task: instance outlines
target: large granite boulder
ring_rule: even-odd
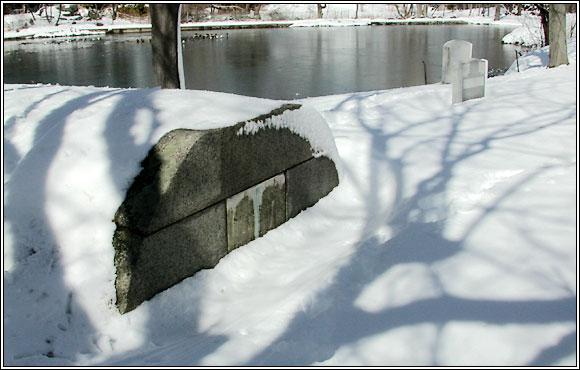
[[[142,161],[142,169],[127,192],[126,198],[117,211],[114,220],[117,226],[113,239],[115,251],[117,306],[121,313],[131,311],[144,301],[202,269],[214,267],[222,257],[234,249],[264,234],[315,203],[330,192],[339,183],[335,162],[337,158],[336,149],[323,151],[315,141],[333,142],[328,128],[320,124],[321,116],[313,117],[313,110],[305,111],[301,105],[289,104],[254,119],[223,128],[208,130],[178,129],[165,134]],[[312,127],[306,122],[296,122],[315,117]]]

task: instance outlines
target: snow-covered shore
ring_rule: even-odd
[[[230,21],[185,22],[181,24],[182,30],[202,30],[261,27],[333,27],[408,24],[468,24],[513,26],[522,24],[514,20],[495,22],[489,19],[471,18],[448,18],[442,19],[438,18],[412,19],[384,19],[368,18],[366,19],[325,19],[269,21],[265,20],[239,21]],[[32,27],[15,31],[4,31],[4,40],[12,40],[32,38],[70,37],[107,34],[105,33],[116,33],[120,31],[131,32],[150,32],[151,24],[147,23],[126,23],[116,24],[107,22],[100,25],[92,23],[84,23],[72,25],[46,26]]]
[[[499,21],[495,21],[495,9],[491,8],[486,15],[479,15],[479,9],[470,10],[429,10],[427,17],[421,18],[417,17],[401,19],[393,5],[377,4],[363,4],[357,13],[356,4],[335,3],[327,5],[323,13],[323,18],[317,18],[316,4],[269,4],[263,6],[260,15],[251,19],[235,20],[228,16],[209,16],[204,22],[182,22],[182,30],[198,30],[270,27],[334,27],[409,24],[470,24],[494,26],[520,26],[502,39],[505,44],[515,44],[531,47],[542,46],[543,35],[539,17],[526,11],[518,16],[503,11]],[[82,37],[99,36],[109,33],[150,32],[151,26],[148,17],[126,19],[118,18],[113,20],[110,13],[104,12],[102,20],[78,20],[74,17],[61,17],[59,25],[55,25],[55,21],[49,22],[38,14],[33,20],[31,14],[4,15],[4,40],[19,40],[31,38]],[[576,34],[576,14],[567,14],[567,33],[570,38]],[[55,4],[51,14],[57,14],[58,10]]]
[[[209,127],[247,119],[284,102],[220,93],[184,90],[130,89],[37,85],[4,85],[4,127],[3,366],[131,365],[135,366],[224,365],[532,366],[577,364],[576,342],[577,314],[577,82],[576,39],[569,42],[570,65],[546,69],[547,47],[519,59],[520,70],[488,80],[487,97],[451,106],[451,86],[441,84],[310,98],[297,101],[317,109],[328,122],[341,158],[343,173],[340,185],[317,204],[275,230],[224,257],[214,269],[205,270],[171,288],[124,316],[114,307],[113,215],[138,167],[138,160],[164,132],[196,122]]]
[[[392,6],[381,4],[365,4],[361,7],[355,20],[356,4],[328,4],[324,10],[322,19],[316,18],[316,4],[276,4],[264,5],[260,13],[260,19],[235,20],[231,19],[213,19],[200,22],[185,22],[181,24],[184,30],[193,29],[237,28],[246,27],[319,27],[358,26],[375,24],[428,23],[436,24],[445,23],[459,23],[504,26],[523,25],[528,21],[529,15],[518,16],[503,14],[499,21],[494,21],[494,8],[485,16],[477,15],[466,10],[430,11],[427,18],[416,18],[400,19]],[[58,26],[37,15],[33,22],[31,14],[9,15],[4,15],[4,40],[45,37],[71,37],[103,34],[108,32],[131,31],[148,32],[151,26],[147,18],[136,20],[117,19],[113,20],[110,15],[105,13],[104,17],[97,21],[75,20],[62,17]],[[57,10],[55,5],[52,14],[57,14]]]

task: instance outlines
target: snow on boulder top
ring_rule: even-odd
[[[310,142],[314,157],[326,156],[332,159],[340,174],[340,160],[332,134],[329,127],[323,117],[313,108],[308,106],[303,105],[298,109],[290,109],[284,110],[281,114],[269,115],[263,118],[259,117],[247,121],[245,125],[238,131],[238,135],[247,134],[253,134],[262,129],[267,128],[272,128],[277,129],[286,128]]]

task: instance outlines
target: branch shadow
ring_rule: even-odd
[[[6,147],[14,157],[14,168],[9,169],[10,179],[5,183],[4,212],[4,228],[9,227],[14,248],[14,267],[4,273],[4,328],[7,335],[4,345],[4,364],[11,366],[65,366],[92,361],[93,356],[107,358],[107,349],[103,347],[103,328],[96,327],[83,308],[83,302],[78,302],[73,289],[67,285],[64,276],[70,274],[62,264],[61,247],[47,210],[50,170],[60,150],[73,113],[89,109],[108,98],[107,104],[115,98],[111,111],[106,117],[102,134],[109,160],[109,174],[116,189],[127,190],[130,184],[127,179],[128,166],[125,153],[137,151],[147,152],[152,145],[154,132],[161,124],[153,96],[157,89],[138,89],[134,90],[104,90],[80,95],[67,101],[46,114],[36,127],[31,151],[20,158],[13,144]],[[139,330],[143,345],[126,353],[119,353],[106,359],[106,363],[120,362],[130,364],[142,363],[144,352],[152,346],[158,348],[186,337],[197,338],[209,354],[224,341],[218,336],[199,334],[197,328],[198,302],[189,301],[183,295],[167,299],[155,299],[145,303],[139,314],[147,316],[144,327]],[[8,128],[56,95],[68,91],[63,89],[27,106],[24,114],[8,121]],[[123,337],[109,339],[110,351],[115,352],[115,343]],[[126,318],[115,312],[116,320],[130,322],[129,314]],[[181,308],[168,310],[167,303],[180,304]],[[147,113],[151,125],[140,126],[147,117],[142,115]],[[198,293],[203,295],[204,285],[197,285]],[[166,326],[168,322],[176,323],[171,329]],[[168,320],[167,315],[175,315],[175,320]],[[136,139],[136,130],[143,135]],[[73,156],[67,160],[76,161]]]
[[[223,337],[207,334],[200,331],[198,326],[199,306],[205,287],[201,281],[195,279],[195,294],[201,298],[191,301],[191,292],[179,292],[184,289],[183,284],[175,286],[158,294],[141,304],[137,309],[146,312],[147,318],[144,325],[140,330],[142,345],[127,352],[114,355],[100,362],[98,366],[124,366],[146,363],[153,366],[162,362],[154,354],[148,355],[144,353],[162,352],[164,346],[179,347],[187,356],[181,360],[176,356],[172,361],[172,365],[193,365],[196,360],[190,358],[191,341],[194,341],[204,355],[212,352],[226,341]],[[158,89],[139,89],[124,91],[107,120],[104,133],[110,158],[122,158],[125,152],[143,152],[145,156],[156,142],[155,132],[162,124],[159,117],[161,112],[156,106],[153,94]],[[116,188],[130,191],[132,183],[127,181],[127,169],[123,163],[111,161],[109,170]],[[147,135],[140,138],[137,142],[130,129],[141,123],[137,117],[145,115],[151,120],[147,129],[141,127],[140,131],[147,131]],[[153,208],[161,196],[160,184],[152,180],[150,184],[153,191],[147,195]],[[161,162],[154,154],[149,160]],[[129,320],[133,313],[129,312],[124,314]]]
[[[476,142],[462,143],[463,149],[458,153],[454,146],[460,142],[459,135],[460,128],[471,112],[475,112],[482,101],[475,100],[454,109],[451,116],[429,111],[429,107],[411,107],[431,114],[429,118],[414,123],[386,107],[381,107],[381,125],[375,126],[365,121],[363,107],[365,100],[375,95],[351,95],[330,111],[338,111],[354,104],[358,123],[371,137],[370,181],[365,184],[359,182],[361,194],[366,194],[368,218],[355,253],[330,285],[316,296],[312,305],[294,317],[282,335],[243,365],[250,366],[299,366],[309,364],[321,364],[334,356],[341,347],[377,335],[383,335],[397,329],[427,323],[439,328],[428,361],[411,365],[433,366],[442,365],[438,356],[442,326],[451,322],[481,322],[492,325],[523,324],[544,324],[576,321],[576,294],[564,298],[548,300],[489,300],[462,298],[448,294],[433,268],[436,263],[451,258],[465,249],[465,242],[474,230],[514,191],[536,177],[541,171],[531,174],[506,191],[474,221],[459,240],[449,240],[443,233],[449,212],[446,194],[458,166],[467,160],[490,149],[493,144],[503,139],[526,135],[561,123],[573,113],[559,120],[549,120],[534,116],[534,122],[523,119],[500,126]],[[415,263],[425,264],[439,292],[438,296],[419,299],[406,304],[370,312],[357,305],[357,300],[366,286],[398,267]],[[406,187],[403,167],[411,153],[421,149],[413,146],[395,157],[387,155],[392,139],[410,134],[411,129],[438,121],[448,127],[441,135],[425,138],[419,146],[440,145],[439,170],[421,181],[413,195],[404,199],[401,189]],[[391,172],[397,186],[393,209],[398,211],[384,221],[395,230],[395,236],[387,242],[368,236],[376,226],[376,219],[381,217],[375,211],[381,171],[385,171],[385,163]],[[530,364],[546,365],[574,352],[575,339],[570,333],[556,345],[541,352]],[[383,127],[393,119],[407,124],[389,133],[384,133]],[[500,268],[510,269],[494,261]],[[411,347],[415,344],[411,342],[405,344]],[[348,177],[352,172],[345,171]]]
[[[574,330],[560,339],[558,343],[545,349],[536,356],[527,366],[545,366],[557,363],[561,359],[572,355],[576,356],[577,344],[577,332],[578,331]]]
[[[366,200],[367,217],[354,254],[328,287],[316,295],[312,305],[294,316],[283,334],[248,361],[246,365],[301,365],[322,362],[332,357],[342,346],[401,328],[430,323],[439,328],[452,321],[472,321],[495,325],[512,324],[543,324],[576,321],[576,296],[555,299],[513,301],[460,298],[447,293],[433,266],[460,253],[465,247],[467,238],[515,190],[538,176],[540,172],[530,174],[505,192],[472,223],[459,240],[451,240],[443,234],[448,214],[446,194],[460,164],[488,150],[498,141],[532,133],[560,123],[573,114],[547,124],[542,121],[547,117],[535,117],[533,124],[523,119],[500,126],[476,142],[462,143],[459,137],[460,126],[481,104],[476,101],[455,110],[451,117],[426,107],[412,107],[424,110],[428,118],[412,122],[393,109],[381,105],[380,126],[366,121],[363,105],[376,94],[352,95],[333,108],[338,111],[353,103],[358,123],[370,137],[369,181],[364,183],[354,178],[355,172],[344,171]],[[32,153],[19,160],[6,187],[5,221],[13,230],[20,260],[5,291],[5,298],[20,303],[7,306],[6,327],[17,327],[30,336],[4,346],[28,348],[24,350],[9,349],[15,355],[13,359],[4,359],[10,364],[71,364],[76,358],[59,350],[63,344],[55,342],[55,338],[65,338],[75,354],[95,351],[94,337],[98,332],[66,286],[58,254],[58,244],[46,213],[46,185],[49,169],[62,141],[65,120],[75,111],[89,106],[94,100],[108,97],[99,92],[73,99],[50,113],[37,128],[35,144],[49,138],[55,143],[40,154]],[[227,336],[206,334],[200,330],[198,320],[204,288],[203,279],[194,279],[192,284],[178,286],[145,303],[141,309],[147,316],[140,347],[104,360],[101,365],[155,364],[168,359],[157,356],[169,347],[173,365],[195,365],[227,341]],[[151,90],[136,90],[123,93],[107,120],[104,135],[110,159],[121,158],[126,150],[147,150],[156,127],[160,125]],[[438,288],[438,295],[425,297],[401,305],[371,310],[360,305],[358,300],[365,287],[398,267],[417,263],[425,265],[431,279]],[[406,196],[402,190],[408,187],[404,170],[409,157],[428,145],[439,148],[439,169],[419,182],[413,194]],[[441,123],[448,129],[421,140],[417,146],[407,148],[398,155],[388,154],[394,139],[413,134],[411,129],[436,122]],[[575,352],[575,333],[569,333],[553,346],[542,350],[529,364],[535,366],[549,364]],[[51,299],[58,301],[59,311],[47,313],[46,326],[39,331],[34,322],[26,324],[28,309],[17,312],[21,307],[41,304],[46,297],[43,287],[50,287]],[[393,207],[398,213],[382,212],[375,208],[385,174],[391,175],[396,185]],[[141,109],[150,113],[153,121],[148,135],[139,145],[129,130],[139,122],[136,118]],[[41,231],[42,239],[32,239],[19,229],[23,220],[14,216],[19,207],[38,211],[28,217],[34,224],[25,226]],[[41,283],[31,280],[19,285],[30,289],[26,295],[16,291],[14,281],[27,278],[26,270],[31,268],[45,269],[49,278]],[[125,166],[111,159],[110,172],[117,189],[127,189]],[[374,232],[384,224],[394,229],[394,236],[386,242],[376,237]],[[421,365],[440,365],[437,354],[441,333],[439,329],[430,358]],[[401,127],[385,132],[384,128],[390,120],[406,123]],[[185,289],[194,289],[199,299],[192,301]],[[14,184],[26,184],[26,189],[13,189]],[[27,350],[43,347],[41,353]]]
[[[4,172],[3,171],[4,176],[9,175],[13,172],[21,158],[18,152],[12,143],[6,139],[6,134],[10,135],[16,121],[20,118],[26,118],[30,112],[37,108],[42,103],[48,100],[52,97],[67,91],[66,89],[64,90],[60,90],[45,96],[39,100],[29,105],[21,115],[17,116],[11,116],[5,120],[3,128],[3,144],[4,150],[3,154]],[[34,87],[27,86],[25,89],[29,89]],[[38,134],[34,136],[37,138],[42,135]],[[10,91],[9,89],[4,91]]]
[[[11,227],[16,263],[10,273],[10,282],[4,285],[4,329],[12,333],[20,333],[14,338],[5,338],[4,349],[13,354],[12,358],[4,357],[5,364],[52,365],[67,365],[73,363],[76,359],[65,349],[73,347],[79,353],[90,351],[93,346],[91,339],[96,330],[64,280],[64,271],[60,261],[60,246],[52,228],[46,209],[47,197],[46,193],[49,169],[61,145],[66,120],[74,112],[90,105],[93,100],[104,96],[109,92],[103,91],[85,95],[68,101],[63,105],[52,110],[38,125],[35,132],[33,147],[42,149],[29,152],[15,164],[10,180],[5,184],[4,211],[4,227]],[[29,317],[44,304],[48,307],[44,314],[44,325],[36,327],[39,323]],[[30,270],[44,271],[41,282],[28,272]],[[34,102],[25,111],[32,111],[40,102]],[[26,293],[22,294],[22,288],[26,289]]]

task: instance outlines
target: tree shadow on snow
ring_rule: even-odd
[[[380,125],[373,125],[365,120],[363,106],[376,94],[354,94],[336,106],[333,111],[340,111],[354,104],[358,124],[365,129],[370,140],[369,181],[361,184],[346,167],[345,173],[359,186],[366,202],[367,216],[356,251],[331,284],[315,297],[313,304],[293,318],[283,334],[248,361],[247,365],[306,365],[327,360],[335,355],[340,348],[377,335],[388,335],[398,329],[428,324],[436,328],[435,340],[422,365],[438,365],[441,361],[438,355],[442,328],[449,322],[478,322],[491,325],[518,324],[545,324],[575,321],[576,296],[558,299],[513,301],[460,298],[446,292],[434,268],[435,264],[458,255],[465,247],[465,241],[478,227],[512,192],[541,175],[541,170],[530,174],[508,189],[471,224],[458,240],[450,240],[443,235],[448,213],[446,193],[459,165],[485,151],[502,139],[529,134],[558,123],[551,119],[547,125],[540,116],[532,121],[522,120],[498,126],[479,141],[458,146],[461,125],[479,105],[476,100],[462,106],[449,115],[447,109],[440,113],[425,106],[408,108],[427,112],[426,119],[416,122],[410,121],[393,109],[383,106],[376,108],[381,114]],[[107,119],[104,135],[110,160],[110,172],[117,189],[127,189],[125,168],[113,159],[122,158],[124,151],[147,150],[153,133],[160,123],[152,95],[155,90],[139,89],[119,92],[103,91],[81,96],[50,112],[37,128],[35,143],[49,138],[55,145],[42,152],[37,152],[18,159],[10,181],[6,184],[5,221],[15,232],[20,262],[12,274],[13,282],[5,285],[5,299],[19,301],[5,307],[5,327],[13,326],[31,334],[23,341],[10,344],[11,338],[5,338],[4,346],[13,346],[8,352],[15,355],[13,359],[4,357],[7,364],[74,365],[78,354],[98,352],[97,338],[100,334],[66,285],[58,254],[59,247],[46,212],[46,183],[49,169],[62,141],[65,122],[72,113],[113,95],[120,97]],[[147,320],[140,333],[142,344],[139,348],[113,356],[101,364],[127,365],[142,364],[156,365],[168,360],[163,354],[166,346],[171,356],[171,365],[195,365],[227,341],[227,337],[202,333],[198,326],[200,306],[204,288],[203,278],[196,278],[160,294],[136,309],[146,313]],[[422,265],[438,293],[387,307],[376,306],[370,310],[359,302],[366,286],[408,264]],[[404,168],[409,159],[424,147],[439,147],[438,170],[418,183],[414,194],[406,196],[402,192],[407,187]],[[541,351],[529,364],[536,366],[549,364],[575,352],[575,332],[563,336],[558,343]],[[413,128],[435,123],[442,126],[441,133],[422,139],[416,147],[410,147],[398,155],[388,154],[394,140],[412,134]],[[48,289],[57,312],[46,312],[42,330],[35,328],[36,322],[27,323],[27,310],[18,311],[19,306],[38,305],[34,310],[41,310]],[[38,211],[31,218],[42,239],[34,239],[19,230],[20,219],[12,217],[19,206]],[[384,176],[393,177],[396,188],[393,208],[397,213],[377,209]],[[130,129],[138,123],[136,116],[142,111],[147,111],[152,121],[148,137],[138,145]],[[42,269],[48,278],[42,282],[32,280],[16,285],[17,279],[27,279],[26,268]],[[385,242],[376,236],[377,229],[385,225],[394,230],[393,238]],[[198,290],[199,300],[193,300],[182,289]],[[414,350],[417,338],[410,338],[403,346]],[[405,122],[400,128],[387,130],[389,122]],[[16,286],[30,289],[26,295],[14,290]],[[13,184],[28,184],[14,193]],[[29,348],[43,348],[40,352],[31,352]],[[393,94],[397,92],[382,92],[377,94]]]
[[[64,277],[67,272],[62,265],[59,244],[46,209],[49,171],[61,147],[69,118],[75,112],[107,99],[118,98],[107,120],[103,135],[107,146],[111,177],[117,189],[127,189],[131,183],[125,183],[127,169],[121,160],[128,151],[143,150],[146,154],[154,131],[160,124],[152,96],[156,89],[138,89],[134,90],[103,90],[73,98],[49,112],[37,126],[31,151],[21,159],[13,146],[7,146],[12,166],[4,171],[12,176],[5,185],[4,225],[10,228],[14,237],[15,263],[4,286],[4,326],[6,335],[4,342],[4,365],[17,366],[60,366],[75,365],[103,352],[103,335],[87,315],[72,289],[68,287]],[[219,337],[197,333],[198,303],[175,297],[170,300],[155,299],[143,305],[148,318],[139,332],[143,345],[128,353],[116,355],[106,362],[121,362],[125,364],[145,364],[143,354],[151,347],[156,348],[185,337],[195,337],[204,347],[203,353],[212,353],[224,340]],[[139,123],[138,112],[148,112],[152,122],[148,137],[137,145],[130,129]],[[50,102],[51,97],[68,91],[64,88],[29,105],[20,118],[24,117],[44,102]],[[122,337],[105,340],[111,348],[104,351],[115,352],[115,342],[124,338]],[[5,123],[5,128],[9,128],[16,122],[16,118]],[[108,309],[117,311],[112,301]],[[167,328],[167,322],[175,323],[175,327]],[[166,303],[179,306],[167,309]],[[175,316],[168,321],[167,314]],[[203,284],[197,288],[203,291]]]
[[[6,336],[4,343],[4,365],[69,365],[75,361],[74,353],[88,353],[95,347],[91,339],[96,330],[64,280],[64,271],[60,261],[60,247],[52,229],[46,208],[48,171],[61,145],[66,120],[75,111],[89,106],[93,100],[104,97],[108,92],[101,91],[71,99],[61,106],[53,109],[38,125],[35,131],[33,149],[22,158],[15,157],[10,180],[5,185],[4,224],[12,229],[16,265],[10,272],[10,281],[4,285],[4,328],[7,333],[19,333],[16,337]],[[43,101],[66,90],[62,90],[30,105],[25,111],[24,117]],[[44,320],[40,323],[33,319],[40,317]],[[16,155],[14,148],[9,148],[12,154]]]
[[[446,292],[433,267],[437,263],[451,258],[463,250],[467,239],[490,214],[518,188],[541,175],[542,170],[530,174],[506,191],[473,222],[459,240],[448,240],[443,233],[449,211],[446,192],[459,164],[483,152],[502,139],[530,134],[561,122],[534,116],[534,121],[522,120],[500,125],[477,142],[463,143],[461,152],[456,151],[461,125],[481,103],[475,100],[457,107],[450,116],[433,111],[429,118],[419,122],[412,122],[384,106],[381,107],[381,125],[373,127],[364,120],[362,105],[374,95],[353,95],[338,104],[332,111],[338,111],[354,104],[359,123],[369,134],[371,140],[370,181],[359,188],[360,194],[366,194],[368,215],[367,225],[363,231],[355,253],[330,285],[315,297],[313,305],[298,314],[292,319],[284,333],[245,364],[251,366],[298,366],[322,362],[334,356],[340,348],[377,335],[387,335],[399,328],[408,328],[421,324],[433,324],[437,332],[430,353],[422,357],[424,362],[409,365],[440,365],[440,341],[442,328],[450,322],[475,322],[487,325],[528,324],[545,324],[576,321],[576,297],[572,292],[569,297],[549,300],[492,300],[461,298]],[[398,267],[415,263],[426,267],[440,294],[412,300],[411,302],[384,308],[364,309],[358,301],[365,287]],[[421,148],[412,147],[397,156],[388,156],[389,145],[395,138],[411,134],[412,128],[434,123],[441,124],[441,134],[426,138],[421,142],[422,146],[441,146],[439,153],[439,170],[419,183],[414,195],[404,198],[401,189],[406,188],[403,168],[411,152]],[[397,188],[393,207],[398,213],[385,216],[376,210],[381,174],[384,170],[394,177]],[[575,332],[564,336],[559,343],[539,353],[530,365],[546,365],[575,352]],[[377,219],[393,228],[395,233],[393,238],[385,243],[374,237],[368,238],[377,227]],[[397,343],[414,352],[426,342],[410,336],[407,343]],[[408,124],[387,134],[383,130],[383,126],[395,120]],[[494,263],[510,274],[509,266],[502,266],[500,257]],[[372,363],[372,357],[361,362],[369,365],[393,365]],[[354,350],[350,352],[350,358],[365,355]],[[408,109],[430,111],[428,106],[414,107]],[[345,169],[346,176],[353,176]]]
[[[127,352],[117,354],[101,362],[98,366],[123,366],[143,364],[150,366],[167,365],[167,360],[162,355],[164,346],[170,347],[172,356],[171,365],[193,365],[206,354],[212,352],[225,342],[225,338],[202,333],[198,328],[199,306],[200,300],[191,300],[191,292],[179,293],[183,289],[193,289],[202,297],[205,286],[201,280],[193,280],[194,287],[179,284],[158,294],[135,309],[146,313],[147,317],[144,327],[140,328],[141,346]],[[124,153],[129,152],[142,151],[145,156],[151,147],[155,144],[153,136],[155,132],[161,125],[159,118],[160,111],[155,105],[153,95],[157,89],[124,90],[108,118],[104,134],[110,158],[123,158]],[[117,189],[123,189],[122,197],[125,198],[125,192],[130,186],[133,180],[126,182],[126,168],[114,161],[110,162],[110,172]],[[138,145],[130,129],[140,123],[137,116],[150,120],[147,136],[141,138]],[[159,200],[161,190],[157,189],[160,193],[148,196]],[[202,354],[199,359],[193,354],[198,352]],[[130,317],[133,313],[129,312],[124,315]],[[196,351],[192,352],[193,347],[197,347]],[[119,125],[123,125],[123,129],[119,129]]]

